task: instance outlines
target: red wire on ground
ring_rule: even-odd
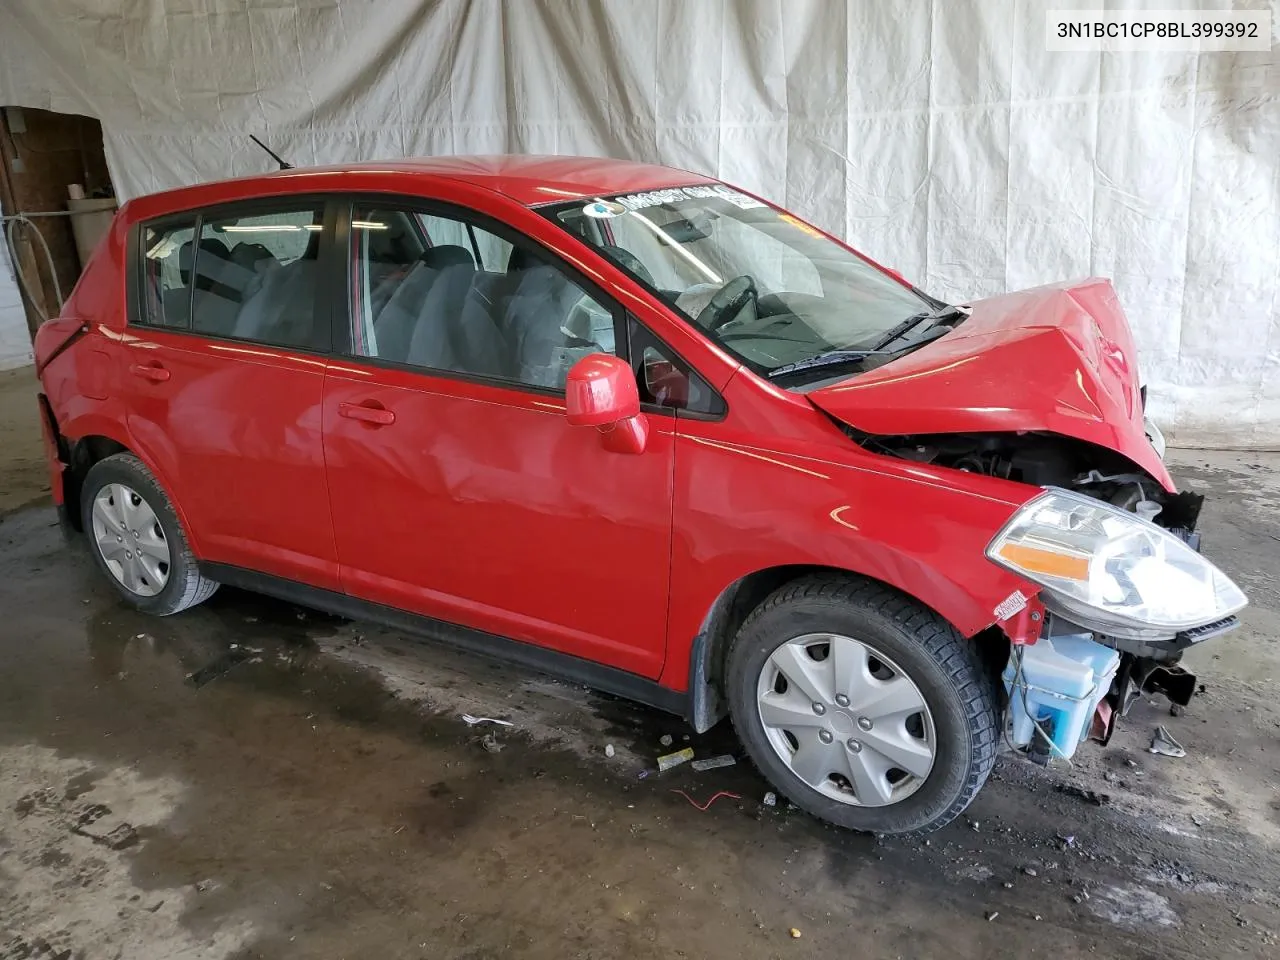
[[[718,799],[722,797],[740,800],[743,798],[738,794],[726,791],[720,791],[711,796],[704,804],[700,804],[682,790],[674,788],[672,792],[677,793],[684,797],[692,805],[701,812],[706,812],[713,803]]]

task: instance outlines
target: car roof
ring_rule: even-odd
[[[290,181],[306,182],[307,188],[325,191],[341,189],[344,178],[357,174],[403,178],[405,191],[411,191],[415,180],[456,180],[499,193],[524,206],[534,206],[605,195],[716,182],[708,177],[675,168],[607,158],[540,155],[479,155],[420,158],[292,169],[175,189],[138,198],[129,206],[146,208],[144,216],[153,216],[209,204],[211,188],[215,188],[220,201],[268,195],[290,182],[289,193],[297,184]]]

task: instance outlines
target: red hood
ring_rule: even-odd
[[[866,433],[886,435],[989,432],[1050,432],[1090,442],[1123,454],[1171,491],[1174,483],[1145,434],[1133,338],[1110,281],[1095,279],[1082,282],[1056,284],[973,302],[971,316],[953,332],[896,361],[843,382],[809,392],[808,398],[824,411]]]

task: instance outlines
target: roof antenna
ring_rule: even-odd
[[[264,143],[254,135],[250,134],[250,139],[275,160],[278,164],[280,170],[285,170],[294,169],[294,165],[289,163],[284,160]]]

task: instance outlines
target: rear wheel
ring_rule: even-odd
[[[81,489],[82,522],[95,560],[120,596],[142,611],[163,616],[179,612],[205,600],[217,589],[218,583],[202,576],[171,502],[146,466],[132,454],[120,453],[101,460],[89,469]]]
[[[748,752],[766,777],[796,805],[839,826],[880,833],[928,832],[945,824],[962,812],[985,781],[995,760],[998,731],[998,710],[994,685],[974,646],[937,615],[890,588],[868,581],[822,575],[797,580],[774,593],[747,619],[729,651],[726,675],[732,720]]]

